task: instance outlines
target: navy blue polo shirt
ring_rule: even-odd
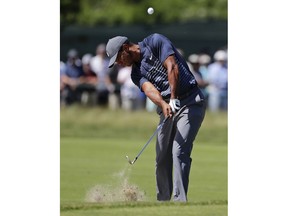
[[[147,37],[141,42],[138,43],[140,47],[140,53],[141,59],[139,63],[133,64],[132,69],[131,78],[135,85],[137,85],[143,92],[142,87],[143,83],[148,81],[152,83],[161,94],[163,98],[169,98],[171,94],[170,86],[169,86],[167,69],[163,65],[164,61],[171,55],[175,55],[176,62],[178,65],[179,72],[178,95],[179,96],[183,95],[188,92],[193,88],[197,86],[196,80],[192,73],[191,73],[185,60],[179,53],[169,39],[164,36],[160,34],[155,33]]]

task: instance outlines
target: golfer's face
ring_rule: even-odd
[[[130,52],[123,49],[119,51],[117,56],[116,63],[122,66],[131,66],[133,64],[132,57]]]

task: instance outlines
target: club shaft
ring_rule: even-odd
[[[166,122],[168,118],[166,118],[157,128],[153,134],[141,150],[135,158],[133,162],[134,163],[142,153],[145,149],[147,146],[151,141],[157,133],[163,126],[165,122]]]

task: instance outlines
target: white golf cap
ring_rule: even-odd
[[[211,61],[211,57],[207,54],[201,54],[199,57],[199,63],[202,64],[209,64]]]
[[[92,54],[88,53],[86,54],[82,57],[82,64],[90,64],[91,58],[93,57]]]
[[[190,54],[188,58],[189,62],[194,63],[199,63],[199,55],[195,54],[191,54],[191,56]]]
[[[219,50],[217,51],[216,51],[214,55],[214,59],[217,61],[226,61],[227,59],[227,53],[223,50]]]

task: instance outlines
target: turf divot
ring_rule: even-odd
[[[140,188],[136,185],[130,184],[129,181],[129,177],[131,169],[131,165],[127,164],[124,169],[119,172],[112,175],[113,181],[116,182],[116,187],[113,183],[114,186],[110,185],[96,185],[89,190],[88,191],[86,195],[85,200],[87,202],[97,203],[104,202],[122,202],[141,201],[145,201],[145,193],[139,189]]]

